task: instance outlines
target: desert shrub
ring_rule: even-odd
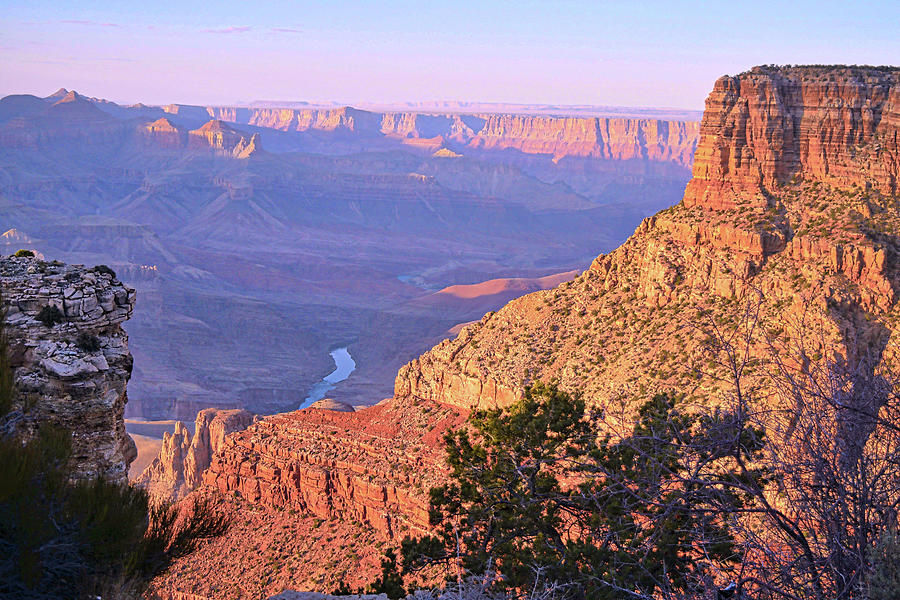
[[[192,551],[201,540],[223,534],[227,524],[208,501],[196,501],[183,512],[171,505],[152,506],[144,489],[100,479],[73,483],[69,480],[70,441],[68,432],[46,426],[39,429],[36,436],[25,443],[11,436],[0,439],[0,573],[0,597],[30,599],[107,597],[112,598],[139,598],[153,577],[167,569],[175,559]]]
[[[27,600],[98,598],[141,598],[152,578],[166,570],[174,560],[193,551],[202,540],[223,534],[228,524],[209,501],[200,500],[181,508],[169,504],[151,505],[147,491],[130,485],[99,479],[77,482],[70,481],[71,442],[69,432],[44,424],[30,439],[23,440],[11,433],[0,434],[0,597]],[[3,327],[4,310],[0,310],[0,433],[16,418],[10,411],[14,397],[13,376],[9,362],[9,343]]]
[[[116,274],[114,270],[106,265],[102,264],[100,265],[96,265],[93,269],[94,272],[101,274],[105,274],[109,275],[113,278],[116,278]]]
[[[651,598],[703,597],[715,592],[714,577],[734,577],[740,569],[740,551],[728,527],[729,517],[743,510],[749,498],[731,485],[737,480],[761,482],[763,471],[736,471],[737,458],[751,465],[761,453],[763,434],[733,414],[693,415],[682,411],[678,399],[661,393],[644,403],[631,427],[619,436],[598,436],[598,424],[585,415],[585,403],[551,385],[538,384],[526,390],[524,398],[506,409],[473,411],[466,427],[445,436],[450,482],[430,491],[430,520],[436,534],[401,541],[402,567],[395,568],[408,576],[427,570],[442,569],[450,582],[489,575],[494,593],[505,596],[607,599],[628,597]],[[389,560],[379,581],[388,581]]]
[[[892,600],[900,597],[900,570],[898,566],[900,562],[900,535],[895,531],[887,531],[882,534],[875,547],[872,558],[872,567],[867,586],[868,600]]]
[[[19,249],[19,250],[15,252],[14,256],[17,257],[33,257],[36,255],[33,251],[25,249]]]
[[[45,305],[35,317],[47,327],[51,327],[58,323],[64,322],[64,316],[57,306],[53,305]]]
[[[80,349],[86,352],[95,352],[101,349],[101,344],[99,338],[96,336],[87,332],[81,332],[76,339],[76,346]]]

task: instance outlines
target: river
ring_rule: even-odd
[[[335,384],[348,378],[351,373],[355,370],[356,364],[349,353],[347,347],[342,347],[329,352],[335,363],[336,369],[311,387],[308,396],[299,407],[301,409],[306,408],[315,402],[324,398],[328,392],[333,388]]]

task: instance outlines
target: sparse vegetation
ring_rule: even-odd
[[[20,249],[15,252],[14,256],[22,258],[23,257],[34,257],[35,255],[36,254],[32,251],[27,249]]]
[[[80,332],[75,343],[78,348],[86,352],[95,352],[101,349],[101,342],[97,336],[86,332]]]
[[[139,599],[153,578],[167,569],[173,561],[193,551],[202,540],[223,534],[228,524],[208,501],[200,500],[180,509],[168,504],[151,505],[147,492],[126,483],[115,483],[101,478],[72,482],[70,469],[71,447],[69,433],[53,425],[43,424],[29,437],[21,438],[15,427],[15,413],[11,413],[15,390],[9,358],[9,343],[3,324],[4,310],[0,312],[0,489],[0,597],[27,600],[98,598]]]
[[[431,520],[438,533],[418,539],[406,538],[402,544],[402,571],[408,575],[439,566],[452,582],[494,572],[491,584],[496,593],[517,595],[543,593],[572,598],[689,597],[715,591],[715,580],[725,574],[736,577],[740,552],[728,527],[728,515],[744,510],[750,497],[730,485],[741,477],[762,481],[766,474],[761,470],[738,472],[734,457],[753,463],[761,454],[763,433],[749,426],[736,415],[688,416],[672,396],[657,395],[642,406],[637,422],[625,437],[597,436],[597,423],[585,416],[585,403],[551,385],[537,384],[528,390],[523,400],[506,410],[475,411],[469,420],[470,428],[448,433],[446,440],[452,482],[431,490]],[[394,568],[393,579],[401,569],[386,558],[383,568]],[[388,581],[387,571],[378,582]],[[699,477],[705,485],[692,484]]]
[[[100,265],[96,265],[93,269],[93,271],[99,274],[104,274],[108,275],[113,278],[116,278],[116,274],[114,270],[106,265],[102,264]]]
[[[64,321],[64,316],[57,306],[53,305],[45,305],[35,317],[47,327],[52,327],[55,325]]]

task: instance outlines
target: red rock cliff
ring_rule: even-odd
[[[719,78],[707,102],[693,171],[682,203],[645,221],[622,247],[597,259],[591,268],[571,283],[520,298],[463,330],[457,339],[445,341],[399,370],[394,395],[429,399],[463,407],[503,405],[517,398],[528,381],[556,379],[567,389],[584,391],[588,400],[601,405],[615,398],[632,398],[643,389],[697,389],[690,376],[692,355],[701,343],[688,329],[691,314],[715,308],[724,322],[736,322],[741,315],[728,313],[751,289],[763,293],[773,330],[786,330],[789,316],[805,314],[840,344],[849,344],[859,318],[823,307],[841,305],[854,314],[863,310],[871,321],[882,320],[890,331],[900,279],[896,269],[900,243],[896,236],[900,222],[896,199],[900,169],[900,69],[798,67],[794,68],[757,68],[740,76]],[[696,394],[711,399],[717,392],[711,387]]]
[[[744,74],[719,78],[708,98],[700,129],[700,142],[695,156],[692,179],[683,199],[687,206],[702,204],[714,207],[733,207],[740,198],[761,198],[793,178],[811,178],[840,187],[858,186],[870,187],[889,195],[897,193],[900,166],[900,71],[833,67],[805,67],[790,69],[758,67]]]

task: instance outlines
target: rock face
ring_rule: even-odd
[[[897,132],[900,125],[900,71],[893,69],[874,69],[845,67],[780,69],[758,67],[738,76],[724,76],[717,81],[708,99],[700,130],[701,141],[696,153],[692,179],[687,188],[684,200],[686,206],[702,205],[714,208],[733,208],[740,199],[761,200],[793,178],[814,179],[841,188],[856,186],[875,189],[888,196],[898,193],[900,145]]]
[[[696,397],[710,399],[720,392],[715,386],[698,387],[694,380],[703,337],[693,327],[712,314],[724,323],[737,323],[749,294],[762,294],[762,316],[772,331],[787,331],[792,321],[800,320],[852,356],[854,342],[893,331],[900,277],[896,264],[900,249],[897,177],[900,167],[900,69],[798,67],[794,68],[757,68],[740,76],[720,78],[708,99],[692,178],[681,204],[644,221],[632,237],[615,252],[598,257],[587,272],[554,290],[524,296],[464,329],[455,340],[444,342],[399,370],[394,394],[466,407],[503,405],[517,398],[528,381],[557,379],[566,390],[583,390],[587,399],[601,406],[616,398],[636,400],[649,389],[693,390]],[[893,351],[881,342],[876,351]]]
[[[72,472],[75,478],[103,477],[122,482],[127,477],[128,465],[136,455],[134,443],[124,430],[123,411],[127,401],[126,386],[132,370],[132,359],[121,324],[131,316],[135,301],[135,292],[118,281],[109,269],[68,266],[56,262],[50,263],[34,258],[0,258],[0,291],[7,310],[7,329],[10,339],[17,399],[8,423],[23,435],[29,435],[43,424],[57,425],[71,432],[73,445]]]
[[[248,140],[244,135],[221,120],[211,120],[199,128],[188,132],[188,147],[198,149],[210,148],[219,152],[231,155],[237,158],[247,158],[254,153],[261,151],[261,147],[258,134],[254,134]]]
[[[690,121],[671,121],[655,119],[588,117],[564,117],[496,114],[442,114],[373,112],[347,107],[333,109],[280,109],[256,108],[238,112],[233,109],[209,108],[208,112],[223,120],[285,131],[321,131],[404,139],[413,145],[425,145],[432,153],[449,140],[457,146],[488,150],[514,149],[529,154],[546,154],[558,159],[565,157],[588,157],[618,160],[645,160],[670,162],[689,167],[698,136],[698,123]]]
[[[233,432],[243,430],[253,422],[254,418],[249,412],[239,409],[230,410],[206,409],[199,412],[196,418],[193,438],[182,422],[177,422],[173,433],[165,432],[160,453],[136,480],[137,484],[147,488],[153,498],[169,501],[178,501],[200,485],[204,471],[209,467],[212,457],[224,447],[225,436]]]
[[[234,494],[246,501],[277,508],[307,511],[321,518],[335,517],[368,524],[383,536],[392,537],[411,531],[424,531],[428,524],[426,493],[442,470],[442,434],[448,427],[460,424],[464,413],[442,406],[404,401],[388,401],[351,413],[312,408],[301,411],[268,417],[242,431],[227,436],[203,478],[205,484],[227,494]]]

